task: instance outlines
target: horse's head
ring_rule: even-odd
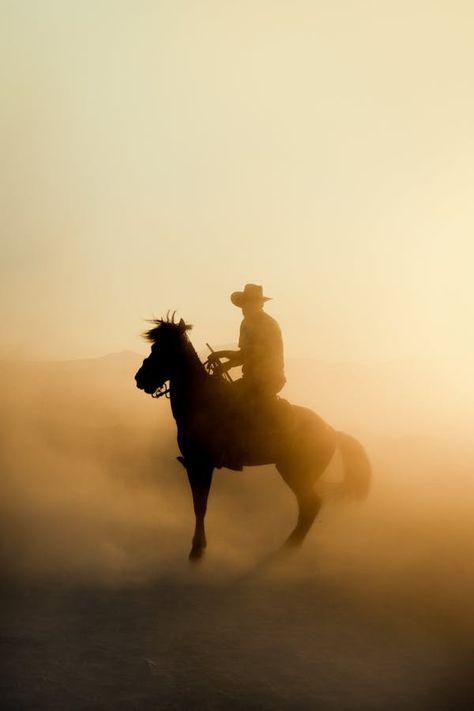
[[[144,334],[145,338],[152,343],[151,353],[145,360],[135,376],[137,387],[143,390],[148,394],[153,394],[165,384],[170,379],[188,341],[186,332],[192,328],[181,319],[179,323],[174,322],[174,314],[172,319],[153,319],[155,326]]]

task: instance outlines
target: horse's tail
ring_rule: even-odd
[[[353,437],[343,432],[336,432],[337,444],[341,453],[344,467],[344,478],[341,484],[339,493],[345,497],[362,500],[366,498],[369,491],[371,479],[371,467],[370,462],[366,453],[360,442]]]

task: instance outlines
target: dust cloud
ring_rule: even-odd
[[[133,381],[133,374],[141,361],[138,355],[124,353],[96,360],[61,363],[4,363],[1,372],[3,399],[2,432],[2,503],[3,539],[2,554],[4,575],[24,577],[54,575],[83,579],[113,580],[119,577],[140,575],[140,571],[152,565],[148,560],[157,546],[162,549],[161,561],[165,560],[170,543],[181,538],[179,517],[184,515],[179,489],[183,479],[171,455],[174,434],[169,419],[154,401],[139,397]],[[169,541],[159,540],[172,531]]]
[[[167,400],[155,401],[135,389],[133,377],[142,360],[138,354],[121,353],[90,361],[2,363],[0,370],[2,394],[1,571],[13,620],[19,604],[27,625],[37,624],[28,602],[11,591],[49,589],[48,599],[56,600],[48,621],[68,620],[80,601],[85,616],[105,617],[126,619],[147,649],[147,683],[154,683],[158,668],[168,665],[160,682],[161,700],[181,708],[197,697],[207,709],[212,689],[220,684],[232,699],[239,675],[245,676],[246,691],[260,707],[290,708],[318,698],[322,708],[355,708],[346,694],[354,693],[365,708],[446,708],[471,697],[468,666],[474,636],[473,505],[472,400],[458,397],[461,387],[450,389],[424,367],[397,363],[382,366],[289,362],[286,398],[312,407],[333,426],[361,439],[373,464],[373,485],[367,501],[356,505],[326,503],[302,550],[290,559],[271,564],[268,557],[287,536],[297,512],[292,496],[272,467],[249,468],[242,472],[216,471],[207,514],[208,553],[197,570],[186,562],[193,528],[193,512],[185,473],[178,461],[174,425]],[[176,668],[185,653],[175,634],[191,643],[195,668],[187,687],[176,688]],[[283,658],[275,656],[284,635],[284,648],[298,660],[299,677],[290,676]],[[206,684],[201,644],[212,646],[213,683]],[[233,682],[216,657],[228,654],[237,649]],[[160,634],[148,643],[150,615],[155,621],[156,605],[161,612]],[[111,630],[106,642],[128,654],[126,640]],[[18,678],[19,651],[11,656],[10,680]],[[325,477],[336,480],[341,474],[337,455]],[[150,688],[140,702],[140,709],[157,693]],[[70,654],[85,654],[80,637]],[[117,701],[109,690],[102,709]],[[94,685],[94,671],[81,686]],[[122,679],[114,693],[125,693]],[[312,665],[320,669],[317,683]],[[335,680],[345,676],[348,687]],[[58,640],[58,655],[66,653]]]

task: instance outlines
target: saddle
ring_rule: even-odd
[[[275,447],[280,440],[291,431],[294,421],[294,413],[292,405],[285,399],[267,396],[262,397],[247,391],[243,394],[234,385],[222,382],[224,386],[218,396],[219,406],[216,411],[218,415],[211,439],[211,449],[216,468],[224,467],[241,470],[244,464],[258,457],[258,453]]]

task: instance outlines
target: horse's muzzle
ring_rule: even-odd
[[[141,376],[141,372],[139,371],[138,371],[135,376],[135,379],[137,388],[142,389],[140,390],[145,390],[145,384],[144,386],[143,380]]]

